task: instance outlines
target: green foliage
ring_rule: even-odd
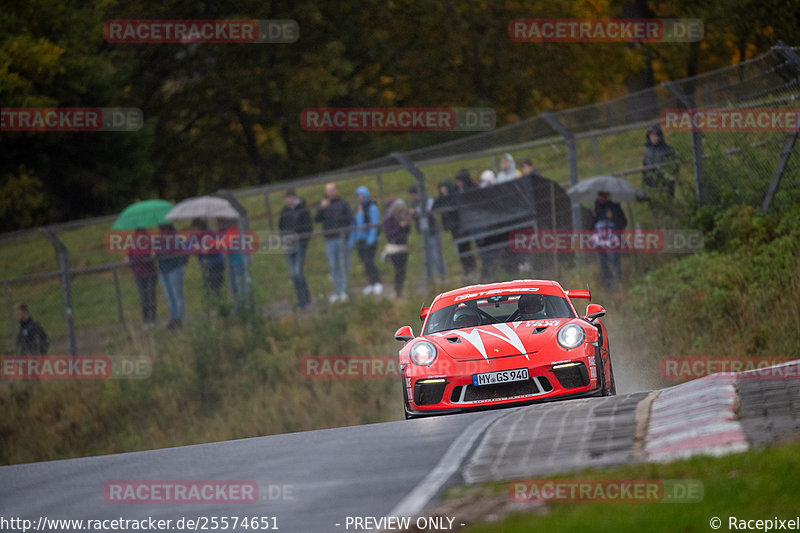
[[[385,300],[372,301],[364,299],[314,317],[289,316],[280,320],[254,315],[248,323],[235,316],[194,322],[179,333],[158,332],[155,352],[140,344],[138,354],[152,357],[152,376],[139,380],[14,382],[0,389],[0,436],[5,444],[0,451],[0,463],[5,464],[128,451],[391,420],[402,417],[399,380],[388,378],[364,379],[309,379],[303,374],[301,363],[303,356],[332,355],[394,355],[401,346],[390,335],[413,314],[414,303]],[[365,332],[364,323],[368,318],[370,325]]]
[[[800,312],[796,303],[800,297],[800,209],[795,208],[779,215],[756,213],[751,206],[737,206],[719,212],[713,218],[713,225],[707,243],[711,249],[668,264],[648,273],[636,282],[630,292],[629,312],[643,328],[652,332],[661,355],[702,355],[711,356],[724,354],[791,357],[800,355],[795,339],[800,323]],[[709,221],[708,213],[700,215]]]

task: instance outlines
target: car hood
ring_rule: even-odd
[[[523,354],[532,354],[556,343],[557,330],[572,319],[538,319],[515,322],[487,325],[471,328],[456,329],[427,335],[426,338],[455,360],[462,361],[485,360]]]

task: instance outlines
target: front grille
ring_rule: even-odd
[[[552,386],[546,378],[542,377],[534,377],[524,381],[480,386],[466,385],[460,386],[455,388],[451,396],[452,403],[467,403],[497,399],[501,399],[522,396],[537,395],[544,394],[552,390]]]
[[[441,402],[446,386],[446,382],[423,383],[419,381],[415,383],[414,390],[414,403],[417,405],[433,405]]]

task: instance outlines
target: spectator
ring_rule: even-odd
[[[166,298],[170,319],[167,329],[181,329],[185,308],[183,294],[183,287],[184,267],[188,260],[187,255],[177,250],[165,250],[156,254],[158,261],[158,266],[162,288]],[[175,242],[174,236],[177,232],[172,224],[160,225],[161,234],[174,234],[167,242]]]
[[[450,231],[455,240],[460,236],[459,229],[458,214],[455,209],[457,199],[455,195],[456,189],[452,181],[445,180],[439,183],[439,195],[434,204],[434,209],[442,210],[442,229]],[[472,253],[471,241],[464,241],[457,244],[457,249],[465,278],[470,278],[476,270],[476,264],[474,256]]]
[[[16,355],[45,355],[49,347],[49,340],[47,335],[41,325],[33,320],[28,306],[24,303],[19,303],[14,308],[14,315],[20,326],[16,342]]]
[[[620,242],[619,233],[627,227],[627,219],[619,204],[611,201],[609,193],[600,191],[597,197],[594,208],[592,243],[597,250],[603,281],[608,290],[614,292],[622,279],[619,248]]]
[[[526,158],[522,163],[522,167],[521,171],[522,175],[521,178],[534,178],[543,179],[543,176],[539,172],[535,170],[531,160]]]
[[[480,187],[483,188],[494,185],[497,181],[495,173],[491,170],[486,169],[482,172],[480,176]]]
[[[230,280],[234,301],[234,307],[237,312],[241,312],[244,309],[249,297],[249,280],[246,269],[245,257],[241,249],[241,234],[238,227],[237,220],[221,218],[217,220],[220,231],[223,235],[223,239],[227,253]]]
[[[351,233],[349,239],[349,248],[355,246],[365,270],[368,284],[363,290],[363,294],[381,294],[383,289],[375,262],[375,257],[378,244],[378,226],[370,227],[371,224],[378,224],[380,220],[379,208],[370,198],[369,190],[364,186],[356,188],[356,210],[353,222],[355,228]]]
[[[330,272],[334,288],[334,292],[329,299],[331,303],[338,301],[347,301],[346,286],[349,267],[349,256],[347,249],[348,228],[352,219],[352,213],[348,204],[339,197],[336,183],[332,182],[326,185],[324,198],[320,202],[315,218],[316,222],[322,223],[325,236],[325,249],[329,264]]]
[[[472,179],[471,179],[469,171],[466,169],[462,169],[457,172],[455,177],[455,181],[456,187],[457,192],[462,192],[478,187]]]
[[[303,271],[305,258],[310,235],[313,230],[310,212],[304,199],[298,197],[294,189],[290,188],[286,192],[285,205],[280,214],[279,227],[283,238],[286,233],[288,246],[286,251],[290,274],[296,293],[299,308],[306,308],[311,302],[310,292]]]
[[[446,265],[442,253],[441,228],[434,217],[431,212],[434,208],[435,201],[432,196],[427,196],[427,208],[428,234],[427,253],[429,253],[434,275],[438,281],[443,281],[446,277]],[[421,213],[421,201],[418,186],[412,185],[409,189],[410,203],[409,214],[414,220],[417,231],[421,233],[420,229]]]
[[[197,254],[198,262],[201,269],[206,294],[214,294],[218,300],[221,296],[221,290],[224,284],[225,262],[224,254],[212,250],[198,249]],[[191,225],[192,230],[198,233],[199,241],[207,235],[215,238],[205,219],[197,218],[192,220]]]
[[[666,143],[663,132],[658,123],[647,130],[646,137],[646,147],[643,162],[643,166],[657,165],[664,162],[669,159],[674,157],[674,150],[672,146]],[[671,178],[667,178],[662,172],[660,168],[652,168],[643,171],[642,176],[642,182],[644,190],[657,191],[668,194],[670,197],[674,197],[675,180]]]
[[[134,231],[135,246],[128,251],[127,258],[139,293],[142,311],[144,329],[153,329],[156,325],[156,294],[157,274],[156,265],[153,259],[146,229],[140,227]]]
[[[383,228],[386,234],[387,244],[382,254],[382,260],[391,259],[395,271],[394,284],[395,294],[398,299],[402,296],[409,250],[407,242],[410,231],[410,216],[408,208],[403,200],[397,199],[390,202],[387,207],[387,215],[383,222]]]
[[[501,168],[500,172],[497,173],[497,183],[501,183],[515,179],[521,176],[521,174],[516,168],[513,156],[509,153],[505,153],[502,157],[500,162]]]

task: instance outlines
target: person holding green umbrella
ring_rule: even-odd
[[[171,202],[156,199],[137,202],[127,207],[120,215],[112,226],[112,230],[126,230],[135,229],[136,246],[128,251],[127,258],[139,293],[142,310],[144,329],[153,329],[156,325],[157,314],[156,293],[157,274],[155,262],[151,251],[149,238],[146,228],[151,226],[169,223],[164,217],[174,206]]]

